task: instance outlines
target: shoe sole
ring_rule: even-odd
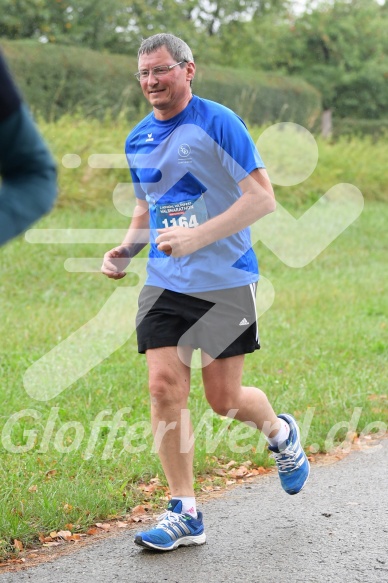
[[[309,470],[305,480],[302,486],[298,491],[292,492],[288,492],[285,490],[286,493],[290,495],[295,495],[301,492],[304,488],[308,480],[310,475],[310,471],[311,467],[310,468],[310,464],[308,461],[308,468]]]
[[[197,536],[188,536],[178,539],[171,545],[167,547],[158,546],[148,541],[144,541],[140,535],[136,536],[134,541],[137,545],[156,550],[161,551],[170,551],[174,550],[180,546],[190,546],[201,545],[206,542],[206,534],[204,533]]]
[[[289,495],[295,495],[301,492],[305,486],[309,478],[311,468],[310,463],[305,452],[303,448],[302,449],[304,454],[306,458],[308,465],[308,473],[305,480],[299,490],[297,491],[290,492],[286,490],[283,490]],[[291,418],[296,428],[299,444],[300,442],[300,430],[298,425],[296,421],[292,415],[288,414],[282,414],[281,418],[287,421],[288,422],[285,418],[286,417]]]

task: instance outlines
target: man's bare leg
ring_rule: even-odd
[[[214,360],[208,364],[210,358],[204,353],[202,357],[204,366],[202,373],[206,397],[213,410],[221,415],[227,415],[230,410],[237,410],[234,418],[244,422],[251,422],[268,437],[274,437],[281,428],[281,421],[275,413],[265,393],[258,388],[241,385],[244,361],[244,355],[241,355],[223,359]]]
[[[190,389],[190,367],[182,362],[178,356],[176,347],[151,349],[146,352],[149,369],[149,383],[151,399],[151,412],[155,443],[171,492],[171,497],[175,499],[170,501],[166,511],[160,518],[156,526],[135,535],[135,544],[163,551],[170,551],[182,545],[201,545],[205,543],[206,536],[201,512],[196,512],[193,484],[193,463],[194,441],[191,444],[192,428],[187,409],[187,401]],[[181,442],[181,430],[186,438]],[[190,359],[184,361],[190,363]]]
[[[183,363],[177,353],[176,347],[166,347],[147,350],[146,354],[149,371],[149,385],[151,404],[151,416],[155,447],[160,458],[170,489],[172,498],[181,496],[194,497],[193,482],[193,463],[194,447],[182,447],[181,434],[192,436],[192,428],[187,409],[187,402],[190,390],[190,367]],[[181,423],[188,423],[189,427],[181,428]]]
[[[278,468],[280,481],[283,489],[290,495],[296,494],[302,490],[309,476],[310,468],[308,459],[301,445],[298,425],[292,415],[285,413],[276,416],[264,392],[254,387],[246,387],[241,385],[244,356],[239,356],[215,360],[209,363],[209,355],[203,355],[204,368],[202,372],[207,399],[214,410],[220,414],[227,415],[229,411],[233,410],[233,417],[241,421],[254,423],[257,428],[262,431],[267,438]]]

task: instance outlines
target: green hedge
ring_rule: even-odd
[[[103,117],[108,109],[115,115],[127,107],[130,115],[137,113],[142,99],[140,88],[135,80],[131,81],[131,73],[136,70],[135,59],[64,45],[45,45],[33,40],[9,41],[1,40],[0,43],[9,65],[26,99],[33,111],[52,121],[64,114],[78,111],[93,117]]]
[[[319,92],[302,80],[291,77],[249,70],[238,70],[202,67],[197,71],[195,83],[199,94],[228,106],[250,123],[262,126],[272,122],[291,121],[298,123],[309,129],[315,128],[320,121],[321,111],[321,97]]]
[[[333,137],[336,138],[340,136],[370,136],[373,140],[377,140],[380,138],[388,136],[388,119],[378,119],[374,120],[366,119],[360,119],[346,118],[340,119],[334,118],[333,123]]]
[[[48,120],[55,120],[63,114],[79,111],[86,115],[101,118],[108,110],[114,116],[124,110],[129,118],[140,117],[148,110],[139,86],[132,74],[138,67],[135,58],[60,45],[44,44],[29,40],[15,41],[1,40],[0,44],[18,83],[32,109]],[[234,110],[249,123],[262,125],[278,121],[292,121],[310,128],[314,127],[321,114],[321,97],[317,91],[302,80],[262,72],[225,69],[199,66],[193,88],[196,94],[219,102]]]

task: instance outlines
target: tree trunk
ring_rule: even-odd
[[[332,134],[332,111],[330,109],[323,111],[322,118],[322,122],[321,131],[323,138],[329,138]]]

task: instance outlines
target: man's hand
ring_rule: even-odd
[[[108,277],[117,280],[126,276],[126,272],[124,271],[129,264],[131,260],[129,248],[124,246],[119,246],[107,252],[104,256],[103,264],[100,271]]]
[[[192,254],[203,246],[196,228],[180,227],[168,227],[170,228],[158,229],[159,236],[155,240],[158,250],[174,257],[180,257]]]

